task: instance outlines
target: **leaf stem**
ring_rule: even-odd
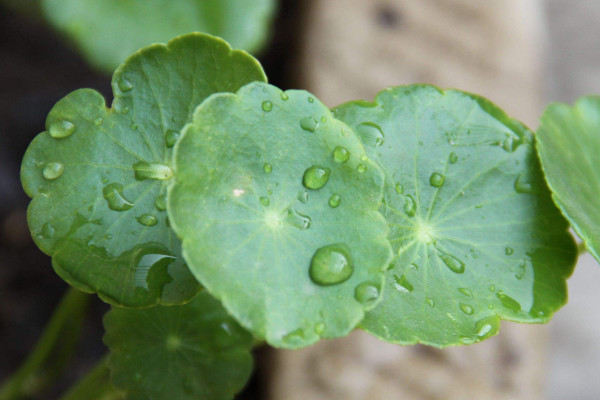
[[[81,326],[89,300],[88,295],[71,287],[60,301],[34,348],[20,368],[0,386],[0,400],[15,400],[25,397],[33,397],[42,391],[61,375],[75,349]]]
[[[108,355],[105,355],[88,374],[82,379],[58,400],[122,400],[124,397],[124,393],[115,388],[111,383],[110,378],[110,371],[108,365]]]

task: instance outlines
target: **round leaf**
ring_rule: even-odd
[[[598,155],[600,150],[600,97],[586,97],[579,100],[572,108],[565,104],[554,104],[549,106],[542,118],[541,125],[536,135],[538,152],[544,172],[555,202],[585,243],[587,248],[596,259],[600,261],[600,210],[599,206],[600,192],[600,159]]]
[[[112,381],[119,388],[127,391],[127,400],[163,399],[178,400],[195,399],[228,400],[244,387],[252,370],[251,348],[253,341],[252,336],[242,329],[225,311],[219,303],[203,291],[187,305],[166,307],[158,306],[146,309],[128,309],[114,308],[104,318],[106,333],[103,339],[111,351],[109,362]]]
[[[26,193],[33,198],[28,210],[28,221],[35,242],[43,251],[53,257],[53,266],[60,276],[75,287],[88,292],[98,292],[101,298],[111,303],[134,307],[185,302],[196,294],[199,286],[180,257],[180,243],[169,227],[166,211],[166,189],[172,177],[171,162],[172,148],[180,130],[189,119],[196,106],[212,93],[220,91],[234,91],[248,82],[266,79],[257,61],[244,52],[232,50],[220,39],[200,34],[193,34],[173,40],[168,46],[154,45],[136,54],[117,70],[113,78],[114,101],[111,109],[106,108],[105,101],[99,93],[89,89],[75,91],[58,102],[47,117],[46,130],[32,141],[23,160],[21,178]]]
[[[233,47],[255,52],[263,46],[267,38],[269,26],[275,10],[275,0],[138,0],[134,1],[114,0],[42,0],[43,10],[47,18],[54,27],[74,41],[89,61],[95,66],[109,72],[119,65],[133,52],[152,43],[163,43],[173,37],[191,32],[204,32],[221,37],[231,43]]]
[[[378,299],[385,269],[391,257],[385,222],[377,210],[381,199],[383,180],[382,171],[367,158],[359,139],[346,125],[334,119],[326,107],[305,91],[282,91],[268,84],[254,83],[243,87],[237,94],[219,94],[208,99],[196,110],[193,122],[185,128],[175,151],[176,181],[169,191],[169,213],[173,228],[183,240],[184,256],[194,274],[245,327],[274,346],[293,348],[310,345],[322,337],[339,337],[351,331]]]
[[[387,220],[396,257],[388,271],[383,301],[367,315],[361,327],[377,336],[390,342],[406,344],[421,343],[437,346],[467,344],[482,340],[497,332],[500,318],[520,322],[546,322],[566,301],[566,279],[572,271],[576,254],[573,240],[567,231],[567,225],[552,202],[538,165],[531,132],[484,99],[454,90],[442,91],[431,86],[415,86],[389,88],[380,93],[373,103],[359,102],[345,104],[335,109],[335,115],[356,129],[368,148],[368,155],[378,162],[387,176],[382,211]]]

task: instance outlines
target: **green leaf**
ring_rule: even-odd
[[[163,43],[173,37],[191,32],[203,32],[222,37],[234,47],[253,52],[260,49],[265,43],[268,35],[268,28],[275,12],[275,0],[101,0],[42,0],[43,11],[51,24],[68,37],[77,45],[91,64],[108,72],[112,71],[133,52],[152,43]]]
[[[432,86],[417,85],[387,89],[378,95],[373,103],[355,102],[342,105],[335,110],[335,115],[356,129],[368,147],[368,155],[380,164],[386,175],[386,182],[382,210],[390,228],[390,237],[396,256],[387,274],[383,301],[369,313],[362,324],[364,329],[387,341],[404,344],[421,343],[442,347],[477,342],[497,333],[500,319],[522,322],[546,322],[566,301],[566,279],[572,271],[576,255],[575,245],[564,220],[552,202],[538,165],[531,132],[483,98],[453,90],[442,91]]]
[[[579,99],[573,107],[558,103],[549,106],[542,117],[541,125],[536,135],[538,152],[544,172],[554,200],[593,256],[600,262],[600,210],[599,206],[600,192],[600,96],[590,96]]]
[[[193,122],[185,128],[175,151],[176,182],[169,190],[169,214],[173,228],[183,240],[184,256],[194,274],[241,324],[273,346],[295,348],[315,343],[320,337],[338,337],[349,333],[378,300],[384,271],[391,257],[385,221],[377,211],[382,195],[383,173],[367,156],[357,136],[344,124],[334,119],[326,107],[306,91],[282,91],[268,84],[254,83],[243,87],[237,94],[218,94],[208,99],[196,110]]]
[[[136,54],[116,71],[112,82],[115,98],[112,109],[106,108],[105,100],[98,92],[87,89],[75,91],[58,102],[47,117],[46,130],[32,141],[23,160],[21,178],[26,193],[33,199],[28,210],[28,222],[35,242],[43,251],[53,257],[53,265],[57,273],[70,284],[86,292],[97,292],[103,300],[120,305],[135,307],[184,303],[197,293],[198,285],[180,256],[180,243],[169,227],[166,211],[166,190],[171,178],[171,148],[180,130],[189,119],[196,106],[214,92],[234,91],[248,82],[266,79],[257,61],[244,52],[231,50],[221,39],[201,34],[192,34],[172,40],[168,46],[154,45]]]
[[[250,352],[253,342],[252,336],[241,328],[226,312],[217,301],[204,291],[187,305],[166,307],[160,306],[144,309],[130,309],[114,308],[103,318],[106,331],[104,341],[111,351],[109,362],[112,381],[118,387],[127,391],[127,399],[133,400],[160,399],[178,400],[183,399],[200,399],[221,400],[230,399],[245,386],[252,370],[252,357]]]

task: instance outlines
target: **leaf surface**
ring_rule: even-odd
[[[578,234],[582,238],[591,254],[600,262],[600,96],[590,96],[579,99],[573,107],[558,103],[550,105],[542,117],[541,125],[536,134],[537,148],[544,172],[555,202]]]
[[[122,0],[42,0],[43,11],[53,26],[74,41],[89,61],[97,67],[110,72],[136,50],[154,43],[163,43],[176,36],[194,32],[203,32],[221,37],[229,42],[234,47],[253,52],[261,48],[267,39],[268,29],[275,10],[275,0]]]
[[[168,46],[154,45],[136,54],[116,71],[112,82],[115,98],[111,109],[106,107],[104,98],[97,92],[89,89],[77,90],[59,101],[49,113],[46,123],[47,130],[36,137],[29,146],[22,164],[21,177],[25,191],[33,199],[28,210],[28,222],[34,239],[39,248],[53,257],[53,265],[57,273],[71,285],[88,292],[97,292],[103,300],[116,304],[134,307],[150,306],[158,303],[173,304],[185,302],[196,294],[199,286],[180,256],[180,243],[169,227],[166,210],[166,189],[172,178],[171,161],[172,148],[180,130],[190,118],[194,108],[213,92],[234,91],[248,82],[266,79],[257,61],[244,52],[234,51],[221,39],[201,34],[192,34],[172,40]]]
[[[112,381],[119,388],[127,391],[127,400],[163,399],[179,400],[192,399],[228,400],[244,387],[252,370],[252,357],[250,352],[253,341],[252,336],[238,325],[226,312],[220,304],[204,290],[188,304],[168,307],[160,306],[144,309],[124,309],[115,307],[104,318],[106,333],[103,339],[111,351],[109,361]]]
[[[522,322],[546,322],[566,301],[566,279],[572,271],[576,255],[573,239],[567,232],[567,225],[552,202],[537,161],[531,132],[483,98],[453,90],[441,91],[433,86],[416,85],[388,89],[378,94],[373,103],[359,102],[347,103],[335,109],[334,114],[357,131],[367,146],[369,156],[380,164],[386,175],[386,181],[382,211],[388,222],[395,258],[387,274],[383,301],[369,313],[362,324],[364,329],[387,341],[404,344],[421,343],[442,347],[477,342],[497,333],[500,319]]]
[[[338,337],[349,333],[378,300],[384,271],[391,257],[385,221],[377,211],[381,198],[383,179],[382,171],[367,157],[358,137],[344,124],[334,119],[326,107],[306,91],[282,91],[268,84],[254,83],[244,87],[236,94],[219,94],[211,97],[196,110],[193,122],[185,128],[175,151],[176,182],[169,190],[169,213],[173,228],[183,240],[184,256],[196,276],[252,334],[277,347],[295,348],[309,345],[322,337]]]

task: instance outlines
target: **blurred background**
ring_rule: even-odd
[[[572,102],[583,94],[600,94],[600,2],[585,0],[306,0],[280,0],[263,47],[255,49],[272,83],[284,89],[301,88],[312,91],[330,107],[355,98],[371,99],[376,92],[390,85],[424,82],[476,92],[489,98],[534,129],[546,103],[553,101]],[[600,366],[600,289],[600,267],[590,255],[583,255],[569,283],[570,302],[547,326],[518,326],[505,322],[500,336],[469,348],[439,351],[418,346],[394,350],[358,334],[298,352],[257,351],[257,373],[240,399],[484,399],[547,399],[600,400],[600,384],[596,379]],[[67,286],[53,271],[49,259],[33,245],[26,223],[27,198],[20,187],[19,172],[21,159],[32,137],[44,130],[45,117],[55,102],[73,90],[84,87],[97,89],[111,100],[110,75],[87,62],[78,47],[40,13],[27,8],[36,1],[1,0],[0,5],[0,382],[18,367],[34,345]],[[57,385],[36,399],[52,399],[86,372],[106,351],[102,343],[101,317],[108,307],[94,297],[75,359]],[[315,382],[315,370],[327,384]],[[390,389],[372,389],[384,385]]]

